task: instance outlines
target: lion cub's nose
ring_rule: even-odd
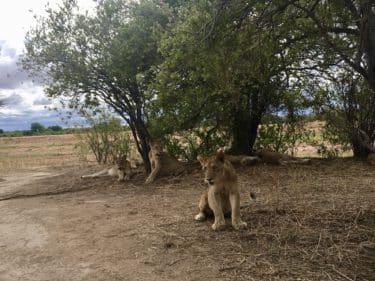
[[[213,185],[214,183],[213,179],[211,178],[206,178],[205,180],[208,184]]]

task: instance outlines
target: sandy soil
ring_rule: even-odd
[[[8,281],[79,280],[249,280],[375,280],[375,254],[363,246],[375,242],[375,183],[374,168],[351,161],[327,161],[315,160],[311,166],[257,166],[238,169],[243,194],[242,201],[248,201],[251,190],[257,193],[257,202],[242,210],[243,219],[248,222],[250,228],[235,232],[229,225],[223,232],[213,232],[210,227],[212,221],[199,223],[192,220],[197,211],[197,201],[205,188],[200,170],[179,179],[164,178],[149,186],[143,184],[145,175],[139,174],[129,182],[119,183],[112,178],[81,179],[79,175],[96,169],[92,167],[67,166],[56,169],[46,167],[0,175],[0,231],[0,280]]]

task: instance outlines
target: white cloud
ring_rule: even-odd
[[[23,50],[23,43],[26,32],[36,23],[34,15],[43,15],[48,2],[52,8],[63,2],[60,0],[14,0],[8,1],[2,0],[0,3],[0,40],[5,40],[12,46],[19,50]],[[85,10],[94,8],[94,2],[91,0],[78,0],[79,5]]]
[[[43,96],[43,97],[36,99],[33,101],[33,105],[36,106],[40,105],[47,106],[52,104],[52,101],[49,99]]]
[[[24,48],[24,38],[28,30],[36,24],[34,15],[43,15],[47,2],[49,2],[51,7],[55,7],[63,1],[61,0],[12,0],[12,1],[0,1],[0,99],[5,101],[6,105],[0,108],[0,128],[5,130],[28,129],[31,122],[49,123],[56,122],[51,124],[62,124],[56,113],[46,109],[46,106],[52,106],[57,105],[57,101],[49,101],[43,93],[43,86],[31,80],[26,73],[19,69],[17,63],[18,59]],[[79,5],[84,10],[91,10],[96,4],[91,0],[78,0]]]

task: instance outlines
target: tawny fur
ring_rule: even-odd
[[[111,176],[118,177],[118,181],[129,180],[133,174],[130,162],[127,159],[126,155],[123,155],[117,159],[115,165],[112,166],[96,173],[91,174],[87,175],[82,175],[81,178],[93,178],[107,176]]]
[[[266,150],[259,150],[261,151],[257,151],[256,155],[259,157],[262,162],[269,164],[276,164],[280,165],[293,164],[299,164],[306,163],[304,164],[310,163],[311,159],[299,158],[293,157],[286,154],[285,154],[278,152]]]
[[[260,162],[260,158],[256,156],[240,155],[233,155],[225,154],[226,158],[232,165],[239,166],[246,166],[253,165],[259,162]]]
[[[195,216],[195,220],[204,220],[211,211],[214,215],[214,222],[212,226],[212,230],[222,230],[225,226],[224,214],[229,212],[231,212],[232,226],[237,230],[245,227],[248,225],[240,219],[240,193],[238,183],[238,179],[232,164],[226,158],[225,154],[221,151],[216,154],[208,157],[199,155],[197,158],[201,165],[204,172],[205,181],[209,184],[208,192],[201,197],[199,204],[199,214]]]
[[[180,162],[175,158],[163,151],[161,145],[157,142],[151,142],[150,147],[149,157],[151,164],[151,172],[147,178],[145,183],[148,184],[153,182],[156,178],[164,176],[174,175],[178,175],[184,172],[185,168],[184,164]]]

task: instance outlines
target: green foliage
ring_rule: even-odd
[[[112,163],[121,155],[127,155],[130,151],[130,140],[129,131],[124,128],[121,124],[121,120],[113,117],[105,113],[104,113],[97,117],[87,117],[87,120],[91,128],[84,133],[78,134],[77,136],[80,140],[78,147],[82,156],[89,150],[94,154],[97,162],[101,164]]]
[[[11,137],[29,136],[36,135],[40,135],[59,134],[77,134],[81,133],[85,130],[81,128],[64,128],[66,129],[59,127],[61,126],[56,125],[56,126],[61,128],[62,129],[54,129],[58,131],[51,130],[50,127],[55,127],[55,126],[51,126],[44,130],[43,132],[39,133],[32,132],[31,130],[23,130],[9,131],[3,132],[2,136]]]
[[[30,129],[32,134],[40,134],[44,132],[46,130],[44,126],[41,124],[37,122],[33,122],[32,124],[31,122],[31,126]]]
[[[232,152],[247,153],[253,146],[259,125],[264,122],[260,128],[257,146],[283,151],[292,150],[300,143],[310,138],[299,118],[315,106],[315,113],[326,120],[326,129],[320,144],[322,153],[328,154],[327,143],[344,145],[351,144],[356,155],[356,133],[361,130],[367,133],[373,142],[375,135],[375,73],[375,43],[371,39],[375,32],[369,27],[375,16],[370,1],[274,1],[208,0],[188,1],[150,0],[131,1],[121,0],[98,0],[96,8],[92,13],[80,14],[76,1],[64,0],[57,9],[47,8],[46,17],[37,17],[38,24],[30,30],[26,38],[26,53],[22,60],[23,67],[32,73],[48,77],[46,91],[48,97],[59,98],[63,104],[82,113],[95,111],[104,103],[120,116],[129,126],[147,168],[148,142],[150,138],[164,138],[170,153],[184,159],[194,159],[198,153],[208,153],[220,147],[231,145]],[[106,138],[92,132],[92,146],[105,151]],[[114,124],[100,125],[108,120],[96,120],[92,125],[93,130],[103,131]],[[282,114],[285,118],[267,122],[263,117]],[[97,155],[98,161],[107,161],[105,156]],[[54,132],[60,132],[59,128],[49,128]]]
[[[280,39],[281,34],[290,30],[286,28],[277,32],[266,26],[259,26],[249,19],[242,19],[240,27],[232,26],[231,17],[232,9],[237,8],[237,1],[218,16],[215,3],[210,1],[194,1],[184,9],[179,20],[163,38],[160,50],[165,57],[157,72],[157,96],[150,113],[152,121],[151,125],[163,129],[163,133],[168,133],[200,127],[214,126],[230,135],[233,146],[240,145],[245,149],[238,149],[244,153],[250,150],[256,135],[256,128],[264,114],[272,109],[278,110],[282,104],[286,92],[294,87],[294,83],[288,80],[287,66],[298,59],[296,52],[284,52],[277,43]],[[254,14],[261,13],[262,9],[254,4]],[[243,139],[250,140],[243,143]]]
[[[0,129],[0,134],[3,134],[4,132],[4,130],[2,129]]]
[[[221,132],[214,127],[203,128],[198,128],[181,132],[177,134],[171,135],[166,135],[163,139],[166,148],[168,153],[179,159],[191,161],[196,161],[198,154],[208,155],[213,153],[226,146],[229,142],[229,135],[224,132]]]
[[[339,155],[340,153],[352,149],[355,156],[361,157],[362,151],[366,157],[368,152],[361,150],[361,145],[358,141],[358,131],[361,130],[367,133],[372,142],[375,138],[375,113],[373,105],[375,100],[372,97],[371,90],[361,77],[352,72],[348,72],[337,75],[336,79],[327,86],[321,88],[315,95],[315,110],[317,114],[322,117],[325,122],[324,130],[322,135],[323,141],[319,144],[321,153],[330,157]]]
[[[56,132],[62,132],[63,130],[63,128],[62,127],[57,125],[55,125],[47,127],[48,132],[49,131]]]
[[[169,21],[169,8],[160,1],[143,0],[139,1],[111,0],[99,0],[93,13],[87,14],[80,13],[76,1],[64,0],[57,9],[47,8],[45,17],[37,17],[38,24],[29,31],[26,37],[26,53],[22,59],[22,66],[32,74],[48,77],[45,93],[50,97],[60,99],[62,105],[78,111],[84,114],[93,110],[104,103],[119,115],[131,127],[134,138],[138,139],[138,150],[142,152],[142,156],[147,169],[149,163],[147,154],[149,135],[146,125],[147,117],[145,113],[145,107],[150,97],[145,95],[145,90],[154,78],[153,70],[161,60],[157,45],[163,31]]]
[[[302,143],[309,140],[312,133],[306,129],[306,122],[303,120],[299,120],[294,122],[290,122],[287,118],[277,118],[272,121],[274,122],[267,123],[263,123],[259,129],[258,133],[258,137],[256,141],[256,148],[258,149],[262,148],[280,152],[289,152],[294,155],[298,146]]]

